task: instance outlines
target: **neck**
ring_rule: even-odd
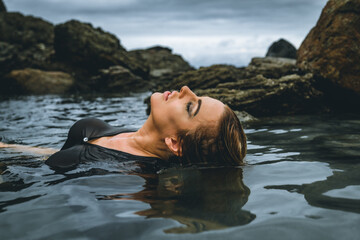
[[[138,131],[133,133],[131,137],[127,140],[130,147],[141,153],[145,156],[157,157],[163,160],[168,160],[171,155],[165,143],[164,139],[154,126],[154,125],[150,116],[142,127]]]

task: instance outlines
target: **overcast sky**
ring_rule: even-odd
[[[73,19],[92,23],[94,27],[99,27],[118,36],[123,46],[128,50],[150,47],[156,45],[166,46],[172,49],[174,53],[182,55],[190,64],[196,67],[222,63],[243,66],[248,64],[252,57],[265,55],[268,47],[275,41],[283,37],[298,47],[319,18],[322,9],[328,0],[190,0],[2,0],[9,11],[18,11],[28,15],[35,15],[55,24],[64,22]]]

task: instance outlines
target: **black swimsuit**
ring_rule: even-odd
[[[48,158],[45,163],[54,169],[59,170],[67,170],[75,168],[79,163],[91,161],[107,160],[128,161],[133,161],[147,165],[147,169],[149,165],[154,165],[150,168],[155,168],[154,170],[158,168],[158,163],[163,162],[159,159],[154,157],[147,157],[139,156],[116,150],[107,148],[94,144],[89,143],[90,140],[107,136],[113,136],[125,132],[132,132],[132,130],[120,129],[112,126],[99,119],[93,118],[87,118],[78,121],[70,128],[66,142],[59,152],[57,152]]]

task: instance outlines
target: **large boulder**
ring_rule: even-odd
[[[67,92],[74,85],[74,80],[72,76],[66,73],[62,72],[42,71],[43,70],[34,69],[26,68],[28,69],[17,70],[13,70],[7,75],[3,84],[7,84],[6,88],[2,88],[3,90],[8,89],[5,93],[26,94],[59,94]]]
[[[282,114],[307,113],[325,111],[324,101],[324,97],[323,93],[314,87],[315,80],[313,74],[300,71],[295,64],[297,61],[285,58],[254,58],[248,66],[244,68],[237,68],[233,66],[223,65],[217,65],[201,68],[198,70],[187,72],[172,81],[170,84],[157,90],[162,91],[172,89],[178,89],[185,84],[195,91],[199,96],[206,95],[218,99],[228,105],[234,110],[245,111],[256,117],[270,116]]]
[[[266,58],[253,58],[250,63],[246,68],[240,68],[230,65],[213,65],[209,67],[202,67],[199,69],[186,72],[174,79],[169,83],[158,87],[158,90],[178,89],[184,85],[188,86],[192,89],[201,89],[214,88],[220,84],[220,83],[235,82],[242,79],[249,79],[258,75],[262,75],[267,78],[279,78],[283,76],[296,73],[298,69],[295,65],[295,60],[283,58],[276,58],[268,57]]]
[[[283,76],[292,74],[297,73],[298,69],[295,64],[296,60],[286,58],[270,57],[263,58],[253,58],[247,67],[242,71],[244,76],[243,78],[250,78],[260,74],[268,78],[279,78]]]
[[[200,69],[188,71],[184,73],[167,84],[162,84],[164,85],[159,86],[159,90],[164,91],[162,90],[179,89],[185,85],[193,89],[199,89],[214,88],[220,83],[228,82],[232,82],[236,81],[239,77],[243,75],[240,69],[230,65],[214,65],[209,67],[201,67]]]
[[[0,0],[0,14],[2,12],[6,12],[6,8],[2,0]]]
[[[148,77],[148,70],[144,65],[129,57],[127,51],[120,45],[120,41],[114,35],[104,31],[100,28],[95,28],[90,24],[80,22],[75,20],[72,20],[65,23],[61,24],[55,26],[55,38],[54,43],[56,58],[63,61],[86,70],[91,74],[95,74],[100,69],[105,69],[111,66],[118,65],[122,66],[130,70],[131,72],[144,78]]]
[[[52,24],[42,19],[31,16],[25,16],[19,13],[12,12],[10,13],[4,13],[0,14],[0,41],[7,42],[12,44],[16,44],[20,45],[25,48],[41,43],[47,46],[53,45],[54,37],[54,29]]]
[[[266,54],[266,57],[280,57],[285,58],[296,59],[296,53],[297,51],[295,47],[289,42],[284,39],[281,39],[271,44]]]
[[[158,46],[142,50],[137,50],[129,51],[129,55],[138,60],[144,63],[149,66],[150,72],[150,77],[153,79],[166,79],[168,80],[174,77],[179,75],[184,72],[194,69],[180,56],[172,53],[172,50],[164,47]]]
[[[0,13],[0,78],[14,69],[20,69],[28,67],[44,69],[48,67],[53,50],[54,30],[53,25],[39,18],[29,16],[25,16],[19,13]]]
[[[353,93],[360,94],[360,16],[360,0],[330,0],[326,5],[315,27],[310,32],[299,48],[298,53],[297,64],[300,68],[314,72],[322,77],[336,89],[334,94],[342,88],[347,90]]]
[[[249,79],[242,79],[235,82],[224,83],[220,84],[215,88],[196,90],[197,94],[202,95],[206,95],[218,99],[229,106],[233,109],[246,111],[256,117],[279,115],[285,115],[297,113],[304,113],[319,112],[323,94],[312,86],[313,74],[309,73],[304,75],[293,74],[280,77],[279,79],[275,79],[267,78],[260,74]]]

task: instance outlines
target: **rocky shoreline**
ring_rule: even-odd
[[[12,95],[29,94],[96,93],[107,93],[152,90],[162,91],[187,85],[200,95],[206,95],[219,99],[237,111],[245,111],[256,117],[279,115],[328,112],[333,110],[358,111],[360,103],[360,14],[360,2],[355,0],[346,0],[342,1],[330,0],[324,8],[318,22],[305,39],[298,50],[285,40],[281,39],[270,46],[265,58],[253,58],[248,66],[240,68],[229,65],[216,65],[194,69],[181,56],[173,54],[171,49],[158,46],[143,50],[127,51],[116,36],[88,23],[72,20],[56,25],[35,17],[13,12],[7,12],[2,0],[0,0],[0,74],[1,94]]]

